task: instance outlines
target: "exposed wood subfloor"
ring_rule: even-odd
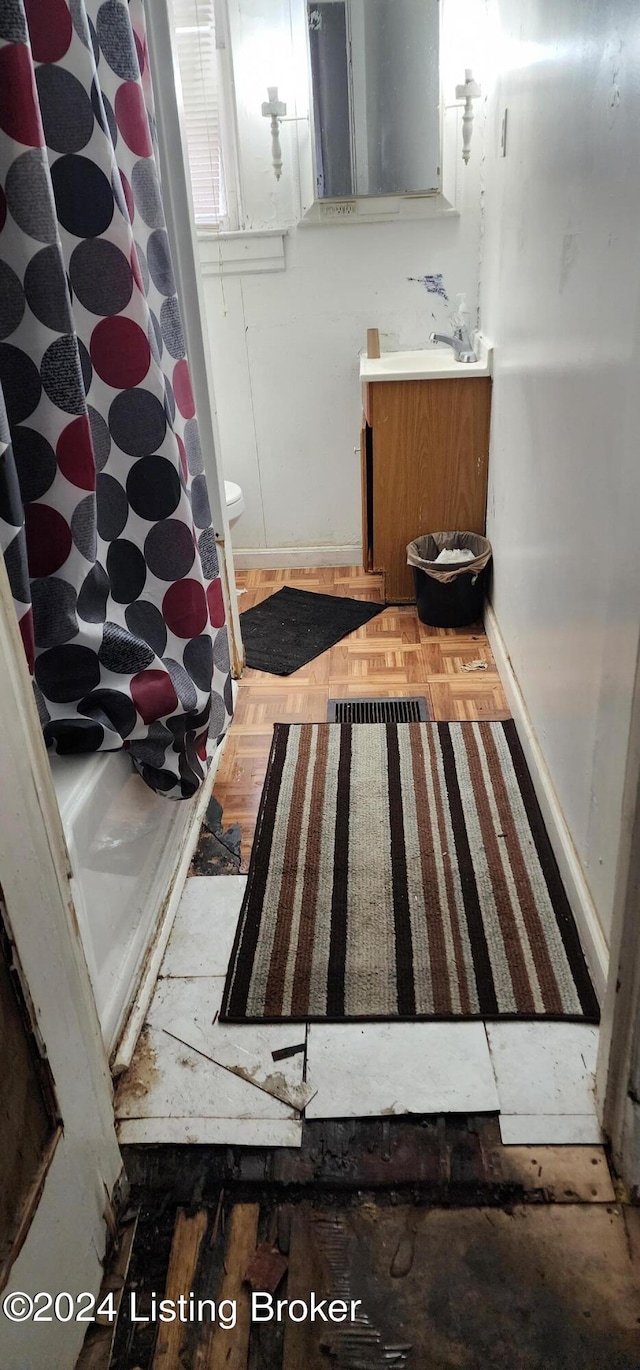
[[[240,683],[236,708],[214,791],[224,810],[225,825],[239,823],[242,830],[242,870],[247,871],[257,815],[275,722],[324,722],[329,698],[368,695],[406,696],[419,693],[427,697],[434,720],[501,719],[511,716],[482,624],[458,629],[438,629],[421,624],[414,605],[391,607],[300,670],[285,678],[247,668]],[[366,573],[362,567],[331,567],[282,570],[253,570],[237,572],[238,588],[246,590],[239,600],[241,614],[286,584],[302,589],[382,602],[382,577]],[[487,669],[465,670],[474,661],[486,662]]]
[[[640,1363],[640,1230],[637,1211],[617,1200],[601,1148],[503,1148],[494,1118],[399,1118],[306,1124],[302,1148],[276,1150],[197,1147],[133,1148],[124,1153],[140,1218],[110,1370],[322,1370],[332,1365],[398,1370],[579,1370],[629,1370]],[[280,1299],[361,1299],[360,1333],[317,1322],[250,1323],[250,1287],[275,1291]],[[139,1319],[151,1318],[151,1297],[176,1299],[194,1290],[194,1299],[237,1299],[237,1326],[226,1332],[205,1319],[164,1324],[131,1320],[132,1294]],[[106,1370],[106,1361],[97,1361],[91,1370]]]

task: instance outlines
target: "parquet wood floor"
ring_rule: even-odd
[[[415,606],[391,607],[299,671],[285,678],[247,669],[239,685],[236,709],[214,790],[223,807],[225,827],[238,822],[242,829],[242,869],[247,870],[274,722],[312,722],[325,720],[329,697],[424,694],[430,702],[434,720],[501,719],[510,715],[495,663],[481,624],[461,629],[438,629],[421,624]],[[240,614],[286,585],[327,594],[345,595],[377,602],[382,599],[382,579],[357,567],[238,571]],[[488,669],[467,671],[464,667],[480,660]]]

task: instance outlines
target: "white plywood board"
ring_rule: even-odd
[[[193,1144],[262,1147],[300,1147],[302,1138],[302,1122],[264,1119],[208,1118],[197,1117],[180,1118],[140,1118],[124,1120],[118,1125],[118,1137],[121,1145]]]
[[[192,876],[186,882],[160,973],[161,977],[225,976],[228,965],[247,879],[245,875],[235,876]]]
[[[501,1114],[499,1122],[502,1142],[506,1145],[536,1146],[541,1145],[598,1145],[604,1140],[595,1114],[577,1115],[566,1114],[534,1115],[515,1115]]]
[[[598,1041],[598,1028],[587,1024],[561,1022],[500,1022],[487,1024],[486,1029],[496,1081],[501,1113],[516,1115],[578,1115],[595,1116],[594,1081]]]
[[[315,1091],[302,1079],[305,1047],[305,1034],[298,1032],[290,1042],[283,1042],[283,1051],[293,1050],[294,1055],[274,1058],[274,1034],[253,1025],[225,1027],[216,1022],[212,1025],[187,1017],[173,1021],[171,1029],[165,1028],[173,1037],[214,1063],[297,1110],[303,1110]]]
[[[307,1051],[307,1080],[317,1092],[305,1112],[308,1118],[375,1116],[386,1114],[497,1111],[498,1099],[484,1027],[480,1022],[442,1023],[356,1023],[309,1025]]]
[[[295,1116],[294,1110],[265,1092],[204,1057],[159,1028],[144,1026],[131,1066],[121,1080],[116,1097],[116,1115],[119,1120],[127,1118],[177,1118],[202,1117],[217,1118],[289,1120]]]
[[[117,1118],[186,1118],[193,1117],[291,1120],[308,1095],[303,1082],[304,1050],[274,1062],[272,1052],[305,1043],[305,1028],[295,1024],[257,1025],[221,1024],[218,1019],[224,985],[224,977],[164,978],[158,982],[130,1069],[121,1079],[116,1100]]]

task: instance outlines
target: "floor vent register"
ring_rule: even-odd
[[[328,700],[327,721],[339,723],[403,723],[429,721],[430,715],[426,698],[422,697],[386,699],[388,698],[363,698],[336,699]]]

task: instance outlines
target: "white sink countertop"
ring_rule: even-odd
[[[375,360],[364,356],[360,357],[360,381],[366,382],[394,381],[486,377],[492,375],[492,348],[486,344],[482,338],[477,336],[475,345],[479,360],[474,363],[457,362],[451,348],[442,344],[434,344],[428,348],[412,351],[388,352]]]

